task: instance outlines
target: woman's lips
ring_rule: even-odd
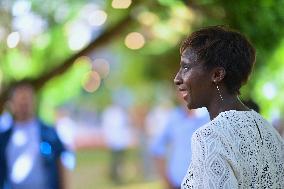
[[[180,90],[180,93],[184,100],[186,100],[188,95],[188,91],[184,90]]]

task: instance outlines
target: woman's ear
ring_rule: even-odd
[[[217,68],[213,68],[211,74],[212,72],[212,78],[211,76],[212,82],[216,83],[220,83],[224,78],[226,74],[226,72],[224,68],[222,67],[215,67]]]

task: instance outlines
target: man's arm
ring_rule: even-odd
[[[155,137],[151,146],[151,153],[153,157],[157,171],[165,186],[162,188],[168,189],[172,189],[173,187],[168,176],[167,169],[167,163],[168,165],[167,158],[167,154],[168,146],[171,140],[171,125],[168,123],[158,136]]]
[[[59,188],[62,189],[66,189],[70,188],[68,184],[69,184],[68,179],[68,171],[64,165],[63,164],[61,160],[59,159],[57,163],[58,168],[59,180]]]

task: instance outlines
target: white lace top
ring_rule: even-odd
[[[233,110],[220,113],[217,117],[207,124],[197,130],[192,137],[192,161],[190,165],[181,187],[183,189],[195,188],[202,189],[214,189],[218,188],[231,189],[241,188],[245,189],[250,188],[270,188],[277,189],[284,188],[284,143],[282,139],[275,129],[261,116],[256,111],[238,111]]]

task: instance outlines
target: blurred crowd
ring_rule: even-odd
[[[56,111],[54,127],[46,125],[36,114],[36,101],[33,89],[29,84],[23,83],[14,87],[11,92],[7,106],[0,119],[0,162],[1,166],[0,181],[0,188],[6,189],[10,188],[14,189],[35,188],[68,188],[68,180],[66,172],[74,170],[76,163],[76,152],[82,149],[94,150],[103,148],[109,151],[111,158],[109,164],[109,177],[116,184],[123,184],[124,180],[126,155],[127,151],[136,148],[139,152],[141,176],[146,180],[160,179],[164,189],[178,189],[189,165],[191,156],[191,136],[195,130],[209,121],[209,115],[205,109],[187,110],[178,95],[173,99],[167,99],[158,101],[153,105],[143,103],[133,106],[116,99],[99,113],[93,109],[85,110],[78,108],[74,109],[67,106],[59,107]],[[279,118],[273,120],[273,124],[282,136],[284,136],[284,122]],[[244,102],[252,109],[259,111],[258,105],[251,102]]]

